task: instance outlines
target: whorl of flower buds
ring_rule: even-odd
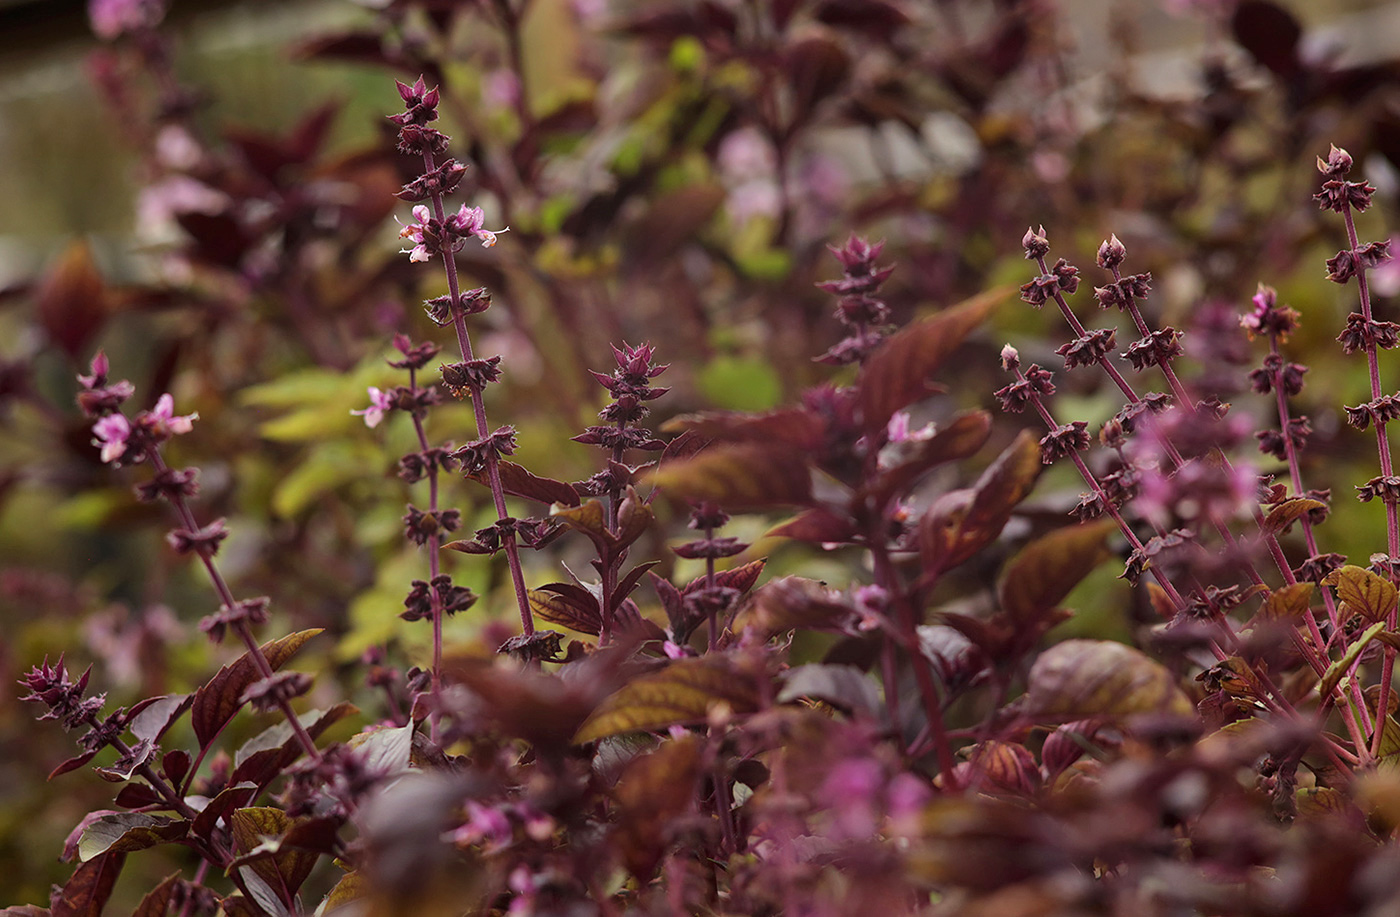
[[[1115,234],[1111,234],[1110,239],[1104,241],[1100,246],[1097,253],[1096,262],[1102,269],[1111,270],[1119,266],[1126,257],[1126,248]]]
[[[835,316],[847,330],[846,336],[814,360],[829,365],[843,365],[862,362],[888,334],[890,311],[885,302],[874,295],[894,270],[893,266],[878,266],[876,262],[883,251],[884,242],[871,243],[852,234],[843,247],[827,246],[843,267],[843,276],[840,280],[819,282],[818,288],[840,296]]]
[[[1341,213],[1349,209],[1362,212],[1369,208],[1376,188],[1363,181],[1346,181],[1341,177],[1349,173],[1353,164],[1352,158],[1345,150],[1332,145],[1326,160],[1317,159],[1317,168],[1325,177],[1321,191],[1313,196],[1321,209],[1328,209]]]
[[[670,389],[651,387],[650,381],[667,370],[670,364],[657,365],[653,362],[654,350],[650,344],[642,344],[635,347],[624,343],[621,349],[613,345],[612,350],[617,367],[610,375],[590,370],[590,375],[612,395],[612,400],[598,413],[611,426],[591,425],[581,434],[572,438],[576,442],[598,446],[614,451],[616,459],[627,449],[654,451],[664,448],[665,443],[654,438],[645,429],[631,426],[645,418],[650,412],[644,403],[665,394]]]
[[[1038,229],[1028,228],[1021,241],[1026,259],[1035,260],[1048,254],[1050,247],[1044,226],[1042,224]]]
[[[43,703],[50,709],[38,718],[42,720],[53,719],[60,720],[66,731],[88,723],[102,707],[105,701],[105,694],[84,698],[91,669],[86,670],[75,683],[70,678],[64,664],[64,660],[61,655],[56,664],[50,668],[46,658],[41,666],[34,666],[19,683],[30,691],[21,701]]]

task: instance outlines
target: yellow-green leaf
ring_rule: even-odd
[[[1169,713],[1185,716],[1194,712],[1193,704],[1180,688],[1171,672],[1134,648],[1108,641],[1074,639],[1052,646],[1039,656],[1030,671],[1027,693],[1028,711],[1034,716],[1081,718],[1093,716],[1122,716],[1144,713]]]
[[[604,700],[580,728],[573,739],[578,744],[622,733],[660,729],[673,725],[704,723],[714,708],[725,705],[735,713],[751,712],[757,708],[758,696],[752,675],[740,671],[724,656],[680,660],[659,671],[635,679]]]
[[[1369,627],[1352,643],[1348,647],[1344,655],[1330,665],[1319,682],[1319,695],[1325,698],[1335,689],[1343,677],[1353,666],[1365,648],[1384,628],[1384,622],[1377,621]]]

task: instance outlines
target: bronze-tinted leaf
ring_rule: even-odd
[[[654,519],[654,515],[648,504],[641,499],[633,487],[628,486],[618,507],[618,523],[617,530],[613,543],[616,549],[627,548],[644,534]]]
[[[665,463],[651,475],[651,482],[672,497],[693,501],[709,500],[730,509],[753,509],[807,504],[811,498],[811,474],[804,453],[780,444],[742,443],[713,446],[687,459]]]
[[[560,509],[556,507],[551,513],[552,517],[563,521],[570,527],[588,536],[601,550],[611,543],[611,535],[608,531],[606,511],[601,501],[593,498],[579,505]]]
[[[1030,671],[1027,688],[1027,712],[1034,716],[1077,719],[1098,716],[1122,716],[1144,713],[1163,713],[1188,716],[1195,712],[1191,701],[1178,686],[1172,673],[1136,649],[1109,641],[1073,639],[1052,646],[1037,658]]]
[[[181,873],[177,871],[164,879],[141,899],[137,907],[132,913],[132,917],[166,917],[173,898],[181,880]],[[0,917],[3,917],[3,912],[0,912]]]
[[[654,752],[636,757],[625,766],[613,793],[619,808],[616,835],[618,848],[628,869],[641,881],[648,881],[669,846],[672,819],[691,808],[695,803],[700,773],[702,744],[697,736],[688,735],[663,743]]]
[[[1031,542],[1004,566],[998,586],[998,594],[1002,608],[1018,625],[1035,621],[1057,606],[1084,577],[1110,556],[1105,540],[1118,528],[1113,521],[1105,519],[1059,529]]]
[[[573,486],[565,482],[539,476],[520,465],[502,459],[497,465],[504,493],[548,504],[559,504],[571,507],[580,505],[580,498]],[[483,484],[488,484],[487,473],[483,470],[466,476]]]
[[[90,823],[84,832],[78,846],[78,858],[85,863],[105,853],[120,854],[148,848],[183,838],[191,828],[188,821],[139,813],[123,813],[104,816]]]
[[[75,241],[69,245],[49,269],[39,284],[35,297],[38,319],[51,340],[74,360],[84,359],[90,342],[101,328],[115,303],[115,296],[108,288],[96,266],[89,246],[83,241]]]
[[[641,265],[662,263],[671,257],[676,250],[696,236],[709,222],[724,202],[726,195],[724,187],[718,184],[700,184],[692,183],[658,194],[643,213],[624,227],[624,251],[633,262]]]
[[[994,309],[1009,298],[1011,289],[995,289],[981,294],[904,328],[884,341],[868,359],[857,382],[859,402],[865,429],[872,432],[883,430],[895,412],[928,394],[930,378],[957,349],[963,341]]]
[[[755,592],[735,617],[732,627],[736,633],[754,627],[769,635],[796,629],[820,630],[837,628],[855,615],[853,608],[842,593],[828,588],[819,582],[798,576],[788,576],[771,581]]]
[[[577,587],[567,591],[555,589],[570,584],[550,584],[535,590],[530,590],[527,595],[531,610],[537,618],[582,633],[597,636],[601,629],[600,613],[597,599]],[[575,592],[583,592],[582,600]]]
[[[274,889],[284,889],[294,894],[298,890],[319,857],[316,853],[282,843],[283,839],[294,823],[282,810],[270,807],[236,809],[229,817],[231,831],[236,849],[241,856],[235,861],[235,866],[245,866]]]
[[[713,655],[695,659],[682,659],[656,672],[635,678],[603,701],[574,736],[575,743],[584,743],[626,732],[649,731],[676,725],[704,723],[714,707],[724,705],[737,714],[757,710],[758,696],[754,675],[739,669],[728,657]]]
[[[1298,46],[1303,34],[1302,27],[1292,13],[1270,0],[1244,0],[1235,9],[1231,21],[1231,28],[1235,41],[1260,63],[1279,77],[1294,78],[1303,66],[1298,55]]]
[[[0,909],[0,917],[52,917],[52,913],[49,908],[41,907],[34,905],[19,905]],[[137,915],[137,917],[144,917],[144,915]]]
[[[940,465],[973,455],[985,444],[991,433],[991,415],[984,411],[975,411],[960,414],[951,421],[937,429],[931,437],[926,439],[911,439],[884,447],[880,456],[882,469],[864,490],[871,494],[877,505],[883,505],[924,474]]]
[[[125,853],[105,853],[81,864],[60,891],[55,892],[51,900],[52,917],[101,917],[103,909],[111,895],[125,859]]]
[[[324,900],[320,911],[329,917],[339,908],[356,903],[370,894],[370,888],[368,883],[359,871],[352,871],[343,875]]]
[[[979,744],[971,749],[968,761],[956,768],[958,786],[970,792],[988,792],[1030,797],[1039,790],[1041,783],[1040,770],[1031,752],[1020,744],[991,740]]]
[[[1360,634],[1354,641],[1349,644],[1346,652],[1329,666],[1319,682],[1319,695],[1324,698],[1331,694],[1343,678],[1356,662],[1367,645],[1384,630],[1385,621],[1377,621]]]
[[[1330,573],[1322,582],[1335,588],[1338,599],[1348,604],[1357,613],[1372,621],[1387,617],[1395,607],[1397,598],[1397,588],[1394,583],[1364,568],[1353,565],[1346,565]]]
[[[1311,582],[1301,582],[1282,586],[1273,590],[1267,597],[1260,609],[1259,616],[1265,620],[1277,620],[1292,621],[1310,613],[1310,602],[1316,585]]]
[[[262,677],[251,655],[247,653],[225,666],[195,693],[191,716],[191,722],[202,749],[206,748],[233,717],[241,706],[240,698],[249,686]],[[260,648],[274,672],[288,661],[310,639],[320,633],[321,628],[300,631],[266,643]]]
[[[1313,510],[1326,509],[1326,504],[1314,499],[1302,498],[1291,498],[1272,507],[1265,517],[1262,527],[1265,534],[1277,535],[1300,518]]]

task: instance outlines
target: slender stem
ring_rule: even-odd
[[[474,357],[461,300],[461,289],[453,248],[453,241],[449,241],[441,254],[449,287],[451,316],[459,347],[464,361],[471,361]],[[534,625],[521,565],[518,545],[514,532],[504,532],[502,539],[525,635],[534,634]],[[499,520],[510,518],[501,481],[498,460],[493,451],[488,449],[485,466],[487,480]],[[478,439],[487,437],[489,430],[481,387],[473,385],[470,391]],[[439,221],[446,219],[442,193],[434,191],[430,197],[435,218]],[[437,168],[432,151],[423,151],[425,172],[431,172]]]
[[[441,572],[440,549],[441,535],[435,530],[427,539],[429,574],[429,595],[433,640],[431,677],[434,697],[439,696],[441,688],[440,678],[443,647],[443,609],[441,597],[433,584]],[[433,460],[427,463],[427,474],[429,485],[429,513],[436,518],[439,506],[439,470],[437,462]],[[427,438],[421,414],[417,411],[411,411],[411,417],[420,451],[425,455],[429,454],[431,448]],[[430,719],[430,730],[433,738],[436,742],[439,726],[439,705],[435,703]],[[417,374],[415,368],[409,367],[409,388],[417,391]],[[397,704],[390,691],[390,698]]]
[[[230,609],[236,607],[237,601],[213,560],[214,547],[200,544],[195,551],[207,573],[223,606]],[[246,620],[237,620],[230,625],[245,645],[249,657],[263,679],[272,678],[274,671],[253,634]],[[276,702],[305,753],[314,760],[320,761],[321,755],[313,740],[301,723],[289,700],[279,696]],[[186,531],[192,534],[200,528],[187,499],[178,493],[173,493],[170,499]],[[158,450],[153,448],[147,454],[154,470],[158,475],[169,469]]]

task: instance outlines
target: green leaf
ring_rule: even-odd
[[[256,663],[250,653],[245,653],[233,662],[225,666],[195,693],[191,716],[191,722],[202,749],[206,748],[233,717],[242,705],[240,699],[246,689],[262,677]],[[274,671],[291,659],[308,640],[320,633],[324,629],[316,628],[293,633],[262,645],[261,650]]]
[[[1061,528],[1030,543],[1004,566],[998,586],[998,594],[1002,609],[1018,624],[1035,621],[1056,607],[1082,579],[1109,557],[1106,540],[1118,527],[1112,520],[1104,519],[1095,522]]]
[[[1397,598],[1397,588],[1395,584],[1366,569],[1353,565],[1346,565],[1330,573],[1322,582],[1335,588],[1338,599],[1346,603],[1368,620],[1374,621],[1387,617],[1395,607]]]
[[[1321,678],[1318,688],[1320,696],[1324,698],[1331,694],[1341,680],[1357,661],[1365,647],[1383,631],[1385,626],[1384,621],[1377,621],[1369,627],[1354,641],[1350,644],[1342,657],[1332,663]]]
[[[1179,688],[1172,673],[1134,648],[1108,641],[1073,639],[1051,646],[1037,658],[1030,671],[1027,689],[1027,711],[1034,716],[1079,719],[1097,716],[1123,716],[1145,713],[1166,713],[1187,716],[1195,711],[1188,696]]]
[[[927,318],[907,326],[881,343],[866,362],[857,381],[858,395],[865,430],[873,432],[883,430],[895,412],[930,393],[929,379],[958,348],[966,337],[997,307],[1009,299],[1012,289],[1002,288],[985,292]]]
[[[276,484],[271,496],[271,507],[278,516],[286,518],[298,516],[327,494],[346,484],[363,480],[366,468],[380,467],[384,461],[382,450],[370,443],[337,438],[313,445],[299,463]]]
[[[761,359],[721,354],[699,370],[696,383],[702,395],[717,408],[741,411],[765,411],[777,405],[783,395],[781,382],[774,370]]]
[[[722,705],[737,713],[747,713],[757,709],[758,695],[752,674],[740,671],[724,656],[709,656],[698,659],[682,659],[659,671],[636,678],[603,701],[574,736],[574,742],[580,744],[622,733],[662,729],[674,725],[704,723],[713,709]]]
[[[138,813],[122,813],[102,817],[90,823],[83,833],[78,845],[78,856],[81,861],[87,862],[105,853],[124,853],[144,849],[183,838],[189,832],[189,821]]]

